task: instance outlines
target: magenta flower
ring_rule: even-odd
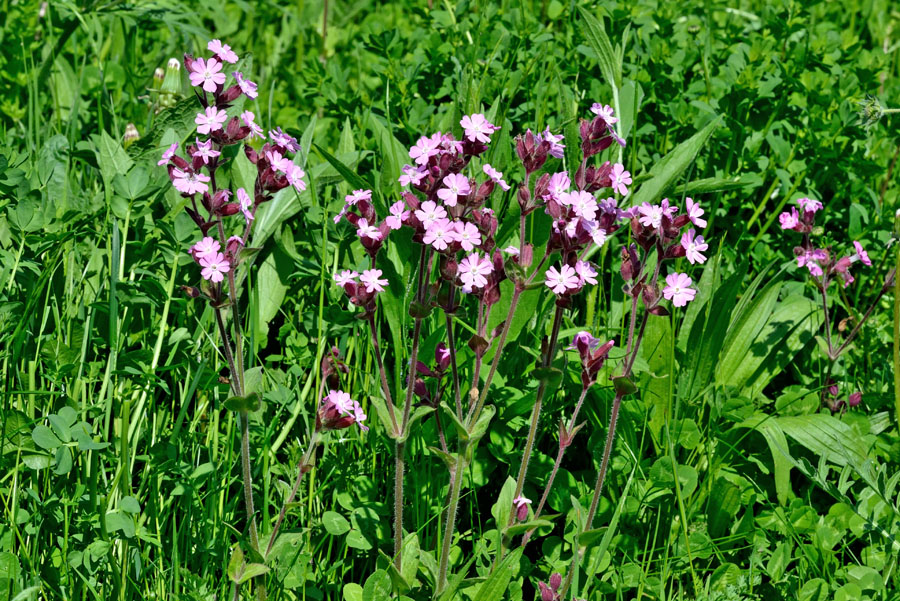
[[[447,214],[446,210],[432,201],[425,201],[420,205],[420,209],[415,210],[415,216],[423,225],[427,229],[437,220],[446,218]]]
[[[344,285],[348,283],[354,283],[356,278],[360,275],[357,272],[349,270],[344,270],[339,273],[334,273],[333,278],[337,285],[343,288]]]
[[[379,279],[382,274],[382,271],[377,269],[370,269],[364,271],[360,277],[360,281],[365,285],[366,291],[370,293],[375,292],[384,292],[384,286],[388,284],[388,279]]]
[[[198,113],[195,119],[198,133],[204,134],[208,134],[212,131],[217,131],[223,129],[223,123],[227,120],[227,115],[224,110],[220,111],[214,106],[208,106],[203,113]]]
[[[539,138],[550,143],[550,147],[548,154],[551,156],[558,159],[562,159],[564,157],[565,145],[560,142],[564,139],[564,135],[553,135],[550,131],[548,126],[543,133],[539,135]]]
[[[165,150],[161,156],[161,159],[157,162],[158,166],[161,166],[165,164],[174,156],[175,152],[180,145],[176,142],[171,144],[167,150]]]
[[[612,186],[613,190],[624,196],[628,194],[626,186],[632,184],[632,179],[630,173],[624,169],[624,165],[617,163],[613,165],[611,174]]]
[[[270,164],[271,171],[286,173],[291,170],[293,164],[291,160],[283,156],[278,150],[268,150],[265,154],[266,159]]]
[[[300,149],[296,138],[282,131],[281,127],[278,127],[274,130],[270,130],[268,133],[270,138],[275,145],[283,147],[289,152],[296,152]]]
[[[326,398],[326,402],[330,402],[333,408],[343,415],[348,416],[352,416],[356,402],[351,399],[350,394],[339,390],[331,390]]]
[[[477,246],[481,246],[481,234],[477,227],[473,223],[456,222],[456,240],[460,242],[463,250],[467,252],[472,250]]]
[[[223,44],[219,39],[214,39],[208,42],[207,49],[217,55],[220,60],[226,62],[233,64],[238,62],[238,56],[234,53],[229,45]]]
[[[583,285],[586,283],[596,285],[597,281],[596,277],[598,273],[590,263],[585,261],[576,262],[575,270],[579,277],[580,284]]]
[[[611,126],[620,120],[614,116],[614,109],[608,105],[602,105],[599,103],[594,103],[591,107],[591,112],[598,116],[609,126]]]
[[[176,168],[172,171],[173,179],[173,185],[180,193],[191,195],[206,192],[208,188],[207,182],[210,182],[210,177],[203,174],[190,171],[185,172],[180,169]]]
[[[671,273],[666,278],[667,285],[663,290],[664,299],[671,300],[675,307],[682,307],[695,298],[697,291],[690,287],[692,283],[692,279],[685,273]]]
[[[690,220],[694,225],[700,228],[705,228],[708,222],[700,217],[706,212],[699,206],[699,203],[694,202],[692,198],[688,197],[686,199],[687,214]]]
[[[451,173],[443,178],[442,182],[446,187],[438,190],[437,195],[446,205],[451,207],[456,206],[458,200],[458,196],[466,196],[472,191],[467,177],[461,174],[455,174]]]
[[[872,263],[867,253],[863,248],[860,242],[854,240],[853,245],[857,253],[850,260],[860,260],[863,264],[871,267]]]
[[[209,140],[202,142],[195,138],[197,149],[193,156],[200,156],[202,159],[204,164],[208,164],[210,159],[220,156],[221,152],[212,148],[212,140]]]
[[[688,232],[683,234],[681,240],[681,244],[685,251],[685,256],[691,264],[703,263],[708,259],[701,252],[707,250],[708,244],[704,240],[702,236],[695,236],[695,231],[692,227]]]
[[[361,189],[359,190],[355,190],[350,194],[345,196],[345,201],[346,205],[351,206],[355,206],[360,200],[371,201],[372,194],[372,190],[365,190]]]
[[[354,402],[354,408],[353,413],[355,422],[361,430],[365,432],[369,430],[369,428],[361,423],[367,419],[367,416],[364,412],[361,405],[357,402]]]
[[[446,250],[450,244],[457,240],[456,225],[444,217],[433,222],[427,229],[423,238],[423,242],[430,245],[436,250]]]
[[[258,88],[257,84],[244,78],[242,72],[236,71],[232,73],[232,74],[241,90],[248,98],[255,99],[258,95]]]
[[[360,218],[357,222],[357,235],[361,238],[368,238],[376,241],[381,239],[381,233],[378,227],[374,225],[369,225],[366,219]]]
[[[402,175],[397,179],[402,186],[414,185],[418,185],[427,174],[427,170],[424,168],[408,165],[404,165],[402,169]]]
[[[571,206],[576,215],[587,220],[594,220],[598,207],[596,200],[592,194],[583,190],[579,190],[568,194],[568,202],[562,203]]]
[[[487,256],[482,257],[476,252],[464,258],[459,264],[457,272],[463,284],[469,288],[481,288],[488,284],[486,276],[491,274],[493,270],[493,265],[491,261]]]
[[[523,521],[527,519],[528,513],[528,506],[533,502],[529,499],[528,499],[522,495],[520,495],[513,500],[513,504],[515,508],[518,521]]]
[[[580,284],[580,278],[574,269],[568,265],[563,265],[559,271],[554,267],[549,268],[545,273],[545,284],[556,294],[563,294],[572,289],[577,289]]]
[[[499,128],[490,123],[483,114],[477,113],[470,116],[467,115],[462,118],[460,122],[461,127],[465,130],[465,137],[471,141],[486,144],[490,143],[490,135]]]
[[[784,212],[779,215],[779,222],[782,229],[787,230],[795,229],[799,224],[799,214],[796,208],[792,207],[790,212]]]
[[[664,212],[662,207],[658,205],[652,205],[645,201],[638,209],[638,212],[641,216],[639,222],[646,227],[659,228],[661,225]]]
[[[796,200],[796,202],[804,212],[814,213],[823,208],[823,206],[820,201],[804,197]]]
[[[218,253],[221,247],[218,241],[211,237],[208,236],[203,238],[190,248],[190,254],[198,261],[205,256]]]
[[[219,252],[207,254],[200,258],[200,264],[202,268],[201,274],[203,278],[214,283],[218,283],[224,280],[224,274],[230,271],[230,264],[223,254]]]
[[[600,339],[594,337],[587,331],[581,331],[576,334],[568,348],[579,350],[583,348],[589,351],[595,350],[599,347],[601,342]]]
[[[286,166],[285,175],[289,184],[293,186],[298,193],[303,192],[306,188],[306,182],[302,179],[305,175],[304,169],[290,161],[288,161]]]
[[[254,220],[254,216],[250,209],[252,205],[252,200],[247,193],[244,188],[238,188],[236,195],[239,201],[240,208],[245,218],[247,225]]]
[[[402,223],[408,219],[410,215],[410,211],[406,209],[406,205],[404,201],[398,201],[391,205],[389,209],[390,215],[386,217],[385,222],[391,230],[401,229]]]
[[[807,268],[812,276],[819,277],[823,276],[823,271],[818,261],[826,261],[828,257],[827,253],[821,249],[813,249],[811,250],[806,250],[797,256],[798,267],[807,267]],[[852,279],[846,283],[849,284]]]
[[[546,196],[543,197],[546,199],[551,198],[555,200],[559,200],[562,194],[566,192],[570,188],[571,184],[570,178],[566,172],[558,172],[553,174],[550,178],[548,186],[548,192]]]
[[[197,87],[201,86],[207,92],[212,93],[216,91],[218,85],[224,84],[226,77],[222,71],[222,64],[214,58],[207,59],[197,58],[191,65],[191,71],[189,78],[192,86]]]
[[[255,137],[264,138],[263,130],[259,125],[255,123],[255,116],[253,112],[249,111],[243,111],[240,116],[245,126],[250,129],[250,138]]]
[[[504,191],[508,191],[510,187],[503,179],[503,173],[496,170],[489,164],[483,164],[483,171],[493,182],[501,187]]]
[[[424,165],[428,163],[429,158],[439,153],[438,147],[441,143],[441,135],[439,132],[430,137],[424,136],[420,137],[415,146],[410,149],[409,154],[410,158],[414,159],[417,165]]]

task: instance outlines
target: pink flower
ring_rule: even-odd
[[[667,285],[663,290],[663,294],[666,299],[671,300],[675,307],[683,307],[689,302],[693,300],[696,295],[697,291],[689,286],[692,284],[692,280],[686,273],[671,273],[666,278]]]
[[[404,165],[402,169],[402,175],[397,179],[402,186],[414,185],[418,185],[427,174],[427,170],[423,168],[409,165]]]
[[[346,206],[344,206],[338,214],[333,217],[333,222],[337,225],[346,214]]]
[[[176,168],[172,171],[173,178],[173,185],[180,193],[191,195],[206,192],[208,188],[207,182],[210,182],[210,177],[203,174],[190,171],[185,172],[180,169]]]
[[[291,169],[293,164],[291,160],[286,157],[283,157],[281,153],[276,150],[270,150],[265,153],[266,160],[270,163],[270,167],[272,171],[286,173]]]
[[[191,71],[189,78],[192,86],[196,87],[201,86],[207,92],[212,93],[216,91],[218,85],[224,84],[226,78],[224,73],[222,73],[222,64],[214,58],[206,60],[198,57],[191,65]]]
[[[583,190],[579,190],[568,194],[568,202],[562,203],[571,206],[577,216],[587,220],[594,220],[598,206],[596,200],[593,195]]]
[[[389,207],[390,215],[385,219],[385,223],[393,230],[400,229],[402,223],[408,219],[410,215],[410,211],[406,209],[406,205],[404,201],[397,201]]]
[[[504,248],[502,252],[504,252],[512,256],[517,257],[520,255],[520,249],[513,245],[511,245],[505,248]]]
[[[478,227],[471,223],[456,222],[456,240],[460,242],[463,250],[467,252],[473,250],[475,246],[480,246],[481,242],[481,235]]]
[[[519,521],[524,521],[528,516],[528,507],[532,502],[531,500],[524,497],[525,496],[520,495],[513,500],[513,504],[516,510],[516,516]]]
[[[660,207],[664,215],[668,217],[670,220],[674,218],[675,214],[678,212],[677,206],[670,204],[668,198],[664,198],[661,200]]]
[[[158,166],[161,166],[165,164],[174,156],[175,152],[180,145],[176,142],[171,144],[167,150],[165,150],[161,156],[161,159],[157,162]]]
[[[242,72],[236,71],[232,73],[232,74],[241,90],[248,98],[255,99],[258,95],[258,88],[257,84],[244,78]]]
[[[798,267],[807,267],[807,268],[812,276],[819,277],[823,276],[823,271],[818,261],[825,261],[828,257],[827,253],[821,249],[813,249],[811,250],[806,250],[797,256]]]
[[[687,214],[691,222],[696,226],[700,228],[705,228],[708,222],[700,217],[706,212],[699,206],[699,203],[695,203],[690,197],[686,197],[686,202]]]
[[[565,144],[560,143],[564,138],[563,134],[557,135],[553,135],[550,131],[548,126],[543,133],[539,135],[540,139],[549,142],[550,146],[548,153],[552,157],[560,159],[564,157]]]
[[[223,124],[227,118],[226,111],[220,111],[214,106],[208,106],[203,114],[199,112],[195,118],[198,133],[204,134],[208,134],[212,131],[216,131],[221,130]]]
[[[372,191],[360,189],[361,190],[354,190],[353,193],[345,196],[345,201],[346,205],[350,206],[354,206],[361,200],[371,201],[372,195]]]
[[[305,175],[304,170],[299,166],[288,160],[286,167],[285,176],[290,185],[292,185],[298,193],[303,192],[306,188],[306,182],[302,179]]]
[[[200,258],[200,264],[203,268],[201,274],[203,278],[214,283],[218,283],[224,280],[224,274],[230,271],[230,264],[223,254],[219,252],[207,254]]]
[[[218,253],[220,249],[220,243],[212,237],[206,236],[192,246],[190,250],[191,255],[198,261],[205,256]]]
[[[602,105],[599,103],[594,103],[591,107],[591,112],[598,116],[609,126],[611,126],[620,120],[614,116],[614,109],[608,105]]]
[[[451,133],[447,133],[442,136],[440,145],[440,149],[446,152],[454,154],[461,154],[463,151],[463,142],[455,140],[455,139]]]
[[[361,238],[368,238],[372,240],[380,240],[382,237],[378,227],[374,225],[369,225],[367,220],[361,217],[357,222],[357,235]]]
[[[591,231],[591,236],[594,242],[597,246],[601,246],[605,243],[608,238],[607,231],[601,228],[596,228]]]
[[[384,286],[388,284],[388,279],[378,279],[382,275],[382,271],[377,269],[370,269],[364,271],[360,277],[360,281],[365,285],[366,291],[370,293],[375,292],[384,292]]]
[[[661,225],[664,212],[662,207],[658,205],[652,205],[646,202],[645,202],[638,208],[638,212],[641,216],[639,222],[646,227],[659,228]]]
[[[264,138],[263,130],[259,125],[255,123],[255,116],[253,112],[249,111],[243,111],[240,116],[245,126],[250,129],[250,138],[255,137]]]
[[[611,174],[612,186],[613,190],[624,196],[628,194],[626,186],[632,184],[632,179],[629,172],[625,170],[624,165],[617,163],[613,165]]]
[[[854,241],[853,245],[857,253],[852,257],[859,261],[860,260],[863,264],[871,267],[872,263],[867,253],[863,248],[859,241]]]
[[[441,134],[439,132],[430,137],[424,136],[420,137],[415,146],[410,149],[409,154],[410,158],[414,159],[417,165],[423,165],[427,164],[430,157],[439,153],[438,147],[441,143]]]
[[[446,205],[451,207],[456,206],[458,200],[458,196],[467,196],[471,191],[470,185],[467,177],[461,174],[455,174],[451,173],[443,178],[443,183],[446,187],[438,190],[437,195]]]
[[[420,205],[420,209],[415,210],[415,217],[422,223],[426,230],[437,220],[446,218],[447,214],[446,210],[432,201],[425,201]]]
[[[569,290],[578,288],[580,284],[580,279],[575,270],[571,267],[567,265],[563,265],[559,271],[554,267],[549,268],[545,273],[545,284],[556,294],[563,294]]]
[[[695,231],[692,227],[688,232],[683,234],[681,240],[681,244],[685,251],[685,256],[691,264],[703,263],[708,259],[701,252],[707,250],[708,244],[704,240],[702,236],[695,236]]]
[[[548,186],[548,193],[544,197],[544,199],[553,198],[551,199],[560,200],[562,194],[566,192],[570,188],[571,184],[568,174],[565,172],[558,172],[553,174],[550,178]]]
[[[581,331],[576,334],[568,348],[581,351],[582,347],[586,352],[595,350],[599,347],[601,342],[600,339],[594,337],[587,331]]]
[[[297,152],[299,148],[296,138],[282,131],[281,127],[278,127],[274,130],[270,130],[268,133],[270,138],[275,145],[283,147],[287,152]]]
[[[333,278],[337,285],[343,288],[344,284],[356,282],[354,281],[359,275],[357,272],[349,270],[344,270],[339,273],[334,273]]]
[[[254,220],[254,216],[250,209],[252,205],[252,200],[247,193],[244,188],[238,188],[236,195],[239,201],[240,208],[245,218],[247,225]]]
[[[457,272],[463,284],[469,288],[482,288],[487,284],[487,280],[486,276],[492,273],[493,269],[493,265],[490,259],[486,256],[481,258],[479,253],[475,252],[464,258],[459,264]]]
[[[488,122],[483,114],[477,113],[470,116],[467,115],[462,118],[460,122],[461,127],[465,130],[466,137],[471,141],[486,144],[490,142],[490,135],[499,128]]]
[[[585,261],[576,262],[575,270],[579,277],[582,285],[585,283],[596,285],[597,281],[596,277],[598,273],[590,263]]]
[[[501,187],[504,191],[508,191],[510,187],[503,179],[503,173],[496,170],[489,164],[483,164],[483,171],[493,182]]]
[[[814,213],[823,208],[823,206],[820,201],[804,197],[796,200],[796,202],[801,209],[805,212]]]
[[[217,39],[212,39],[208,44],[207,49],[217,55],[218,58],[225,62],[233,64],[238,61],[238,56],[234,53],[229,45],[223,43]]]
[[[364,412],[361,406],[358,402],[354,402],[354,408],[353,410],[355,422],[361,430],[365,432],[369,430],[369,428],[361,423],[367,419],[367,416]]]
[[[792,207],[790,212],[784,212],[779,215],[779,222],[782,229],[787,230],[795,229],[799,224],[799,214],[796,208]]]
[[[351,398],[349,394],[339,390],[331,390],[326,398],[326,402],[330,402],[333,408],[343,415],[350,416],[353,414],[355,403]]]
[[[200,156],[205,164],[208,164],[210,159],[220,156],[221,152],[212,148],[212,140],[209,140],[202,142],[195,138],[197,149],[193,156]]]
[[[436,250],[444,250],[448,248],[449,244],[457,240],[456,228],[454,224],[444,217],[433,222],[427,229],[423,238],[423,242],[430,245]]]

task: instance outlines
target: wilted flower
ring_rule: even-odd
[[[236,71],[232,73],[232,74],[242,92],[249,98],[254,99],[258,97],[258,89],[257,84],[244,78],[242,72]]]
[[[495,183],[501,187],[504,191],[508,191],[510,187],[503,179],[503,173],[496,170],[489,164],[483,164],[483,172]]]

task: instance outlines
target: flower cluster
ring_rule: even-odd
[[[316,431],[344,429],[356,423],[362,431],[368,431],[368,427],[363,424],[367,417],[359,403],[351,399],[350,394],[340,390],[331,390],[322,400],[319,406],[316,417]]]
[[[849,270],[852,264],[858,261],[867,266],[872,266],[870,258],[859,241],[853,241],[854,253],[840,257],[834,254],[830,248],[818,248],[812,243],[811,235],[815,226],[815,214],[824,207],[820,201],[807,198],[801,198],[796,201],[798,206],[779,215],[779,221],[782,229],[800,233],[803,237],[800,245],[793,249],[799,267],[805,267],[814,278],[820,278],[822,284],[825,288],[835,276],[840,277],[845,287],[851,284],[855,279]]]
[[[213,284],[219,284],[235,266],[241,249],[246,243],[258,206],[272,199],[274,193],[291,185],[300,193],[306,188],[304,171],[286,156],[300,149],[295,139],[278,128],[269,132],[269,140],[258,151],[246,143],[256,137],[265,138],[253,112],[248,110],[229,118],[228,111],[241,95],[254,100],[257,96],[257,85],[244,77],[242,71],[232,71],[233,85],[226,87],[225,63],[235,65],[240,59],[231,48],[219,40],[211,40],[206,48],[214,55],[208,58],[195,58],[188,54],[184,55],[184,64],[202,109],[195,117],[196,132],[206,138],[195,137],[194,142],[186,147],[187,158],[177,155],[179,144],[174,142],[162,153],[158,166],[166,165],[174,188],[192,202],[186,211],[200,229],[203,237],[191,249],[191,255],[201,268],[202,277]],[[223,163],[223,147],[243,143],[246,156],[257,168],[257,177],[252,191],[218,187],[215,176],[217,170]],[[241,234],[226,239],[223,218],[240,213],[245,218]],[[214,302],[220,293],[217,289],[206,287],[205,292]],[[219,239],[211,237],[209,231],[218,227]]]

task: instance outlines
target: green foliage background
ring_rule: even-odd
[[[511,137],[529,128],[562,131],[574,146],[577,121],[594,101],[610,102],[610,90],[577,8],[601,18],[622,61],[621,115],[629,144],[623,155],[638,190],[660,159],[718,117],[722,122],[667,195],[700,199],[708,209],[712,259],[694,274],[701,293],[684,313],[651,322],[637,368],[641,393],[626,402],[606,493],[584,564],[580,592],[590,599],[896,599],[898,592],[900,444],[893,407],[891,293],[834,372],[844,395],[862,389],[863,405],[833,417],[818,400],[826,361],[817,342],[822,319],[813,289],[789,259],[794,241],[776,226],[777,213],[800,195],[824,201],[822,244],[862,240],[879,269],[863,271],[831,309],[841,319],[860,315],[879,287],[898,247],[888,247],[898,200],[896,115],[864,129],[856,105],[870,93],[887,106],[900,105],[900,14],[889,0],[850,2],[559,2],[329,2],[265,2],[4,2],[0,44],[0,359],[3,431],[0,484],[0,599],[209,599],[232,595],[225,568],[243,532],[236,421],[223,407],[225,362],[209,352],[215,336],[211,311],[178,292],[199,279],[186,250],[196,234],[156,158],[164,144],[190,136],[195,106],[187,88],[165,109],[153,87],[153,70],[217,37],[233,46],[261,90],[250,106],[267,130],[277,125],[300,138],[311,189],[299,197],[282,193],[258,219],[252,245],[263,247],[248,278],[254,291],[245,297],[254,379],[266,402],[252,423],[257,501],[263,533],[268,531],[293,480],[316,401],[318,357],[336,344],[350,367],[348,389],[365,404],[379,390],[371,347],[329,274],[364,262],[350,229],[330,222],[351,187],[324,155],[329,152],[388,200],[400,192],[396,179],[409,147],[424,132],[453,130],[462,115],[484,109],[500,125],[489,161],[517,180]],[[392,447],[377,424],[369,434],[328,438],[277,545],[266,577],[272,599],[378,599],[390,541]],[[529,377],[551,303],[534,299],[500,368],[501,383],[491,398],[499,412],[468,473],[452,559],[454,572],[473,560],[457,596],[472,599],[490,568],[494,506],[514,469],[536,385]],[[537,581],[567,569],[579,508],[588,505],[613,391],[605,381],[586,399],[585,426],[548,502],[556,521],[519,560],[504,598],[532,599]],[[426,420],[410,440],[406,519],[421,550],[409,598],[428,598],[447,484],[445,466],[428,448],[437,440],[433,420]],[[594,258],[606,270],[603,283],[570,314],[563,336],[588,326],[601,336],[618,336],[624,313],[616,252],[604,250]],[[579,394],[576,361],[563,355],[556,362],[566,375],[546,404],[526,495],[538,497],[556,449],[557,424]],[[393,379],[401,383],[410,261],[402,243],[383,268],[397,273],[380,313]],[[425,353],[442,339],[442,325],[430,322]],[[128,122],[142,137],[126,151],[121,143]],[[517,210],[511,193],[496,208],[502,215]]]

